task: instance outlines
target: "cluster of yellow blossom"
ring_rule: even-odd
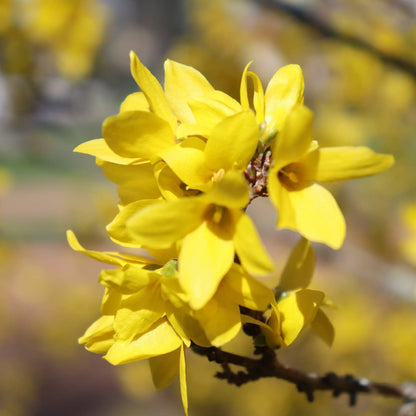
[[[46,51],[60,74],[65,77],[75,80],[82,79],[91,72],[95,56],[99,46],[102,42],[108,18],[106,6],[98,0],[33,0],[29,1],[21,0],[2,0],[0,7],[0,39],[5,45],[2,52],[2,67],[7,72],[27,73],[32,70],[33,61],[38,59],[39,55]]]
[[[115,267],[101,272],[99,281],[105,288],[100,317],[79,340],[89,350],[103,355],[112,365],[148,358],[156,389],[166,387],[179,373],[183,405],[187,413],[185,365],[185,349],[193,344],[204,347],[221,346],[233,339],[245,323],[257,325],[263,334],[255,340],[271,347],[286,346],[293,342],[304,327],[309,326],[328,343],[332,342],[333,328],[321,307],[324,303],[324,293],[307,288],[312,278],[315,260],[310,241],[321,242],[338,249],[345,238],[345,220],[333,196],[317,182],[337,181],[370,175],[383,171],[392,165],[393,157],[374,153],[366,147],[320,148],[318,142],[312,139],[313,114],[303,104],[304,83],[301,68],[294,64],[277,70],[264,92],[260,79],[246,66],[243,72],[240,89],[240,102],[213,88],[203,75],[193,68],[169,60],[165,62],[165,89],[132,52],[130,57],[132,74],[141,90],[128,95],[121,105],[119,114],[106,119],[103,125],[103,137],[82,144],[74,150],[95,156],[106,177],[119,186],[119,212],[107,228],[110,238],[122,247],[146,249],[150,256],[144,257],[128,253],[89,251],[80,245],[72,232],[68,231],[68,240],[73,249]],[[277,228],[287,228],[297,231],[302,237],[294,249],[282,274],[279,286],[272,290],[254,277],[273,272],[273,263],[264,249],[254,224],[244,210],[256,196],[269,196],[278,212]]]

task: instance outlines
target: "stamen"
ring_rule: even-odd
[[[217,183],[217,182],[221,181],[225,173],[225,170],[222,168],[220,168],[216,173],[215,171],[211,179],[213,183]]]

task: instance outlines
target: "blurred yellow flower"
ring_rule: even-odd
[[[406,203],[402,208],[401,213],[401,219],[407,230],[408,234],[401,243],[400,246],[401,251],[405,258],[412,264],[416,267],[416,202]]]
[[[108,19],[107,7],[99,0],[79,0],[75,1],[61,0],[35,0],[29,1],[17,0],[13,1],[3,0],[0,5],[0,36],[6,45],[6,54],[2,63],[5,70],[11,72],[24,72],[29,73],[39,56],[37,51],[42,50],[48,53],[58,72],[66,78],[77,81],[84,78],[91,73],[98,48],[102,43]]]

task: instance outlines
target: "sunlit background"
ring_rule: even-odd
[[[381,175],[332,186],[347,220],[348,231],[345,246],[336,252],[316,244],[318,264],[312,288],[324,290],[336,306],[329,313],[338,333],[331,350],[307,332],[294,345],[278,354],[283,362],[308,371],[349,373],[380,381],[399,383],[416,379],[416,8],[413,0],[310,0],[283,2],[272,0],[0,0],[0,416],[43,416],[182,415],[177,383],[163,392],[154,393],[147,362],[114,367],[77,344],[77,339],[98,315],[102,289],[97,282],[101,264],[71,251],[65,240],[65,229],[72,228],[86,247],[96,249],[110,246],[104,228],[116,213],[116,188],[106,181],[92,158],[71,152],[81,142],[100,137],[102,120],[118,111],[123,97],[138,89],[130,75],[128,54],[131,49],[163,81],[163,62],[166,57],[198,68],[216,88],[238,97],[240,77],[246,62],[253,60],[252,69],[259,74],[265,85],[278,68],[289,63],[300,63],[305,76],[305,104],[315,112],[315,137],[324,145],[366,145],[396,157],[396,166]],[[213,377],[218,368],[201,357],[189,355],[190,415],[242,416],[271,415],[393,415],[398,404],[394,399],[359,396],[357,409],[349,409],[347,397],[333,398],[326,392],[318,392],[312,405],[286,381],[263,380],[237,388]],[[274,230],[275,212],[266,202],[257,200],[250,209],[279,272],[296,240],[295,233]],[[240,348],[235,341],[228,349]]]

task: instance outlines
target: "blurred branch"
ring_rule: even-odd
[[[416,409],[416,385],[412,383],[406,383],[400,386],[392,384],[373,382],[365,378],[358,378],[351,375],[338,376],[333,371],[321,376],[315,373],[307,373],[285,366],[278,361],[274,350],[267,347],[257,347],[255,354],[262,355],[259,359],[245,357],[223,351],[215,347],[207,348],[193,345],[192,350],[197,354],[206,356],[209,361],[214,361],[222,366],[223,371],[216,374],[216,378],[225,379],[228,383],[240,386],[248,382],[257,380],[261,378],[271,377],[285,380],[296,385],[298,391],[305,393],[307,400],[311,402],[314,400],[314,391],[319,390],[330,390],[335,398],[345,392],[349,396],[349,406],[355,406],[358,393],[375,394],[400,399],[404,402],[400,410]],[[244,371],[233,372],[229,364],[243,367]]]
[[[325,37],[336,39],[336,40],[366,51],[377,57],[386,64],[390,64],[416,78],[416,66],[415,64],[400,57],[393,56],[386,53],[365,40],[347,33],[343,33],[327,22],[312,14],[303,8],[278,0],[252,0],[262,5],[279,10],[289,15],[300,22],[307,25]]]

